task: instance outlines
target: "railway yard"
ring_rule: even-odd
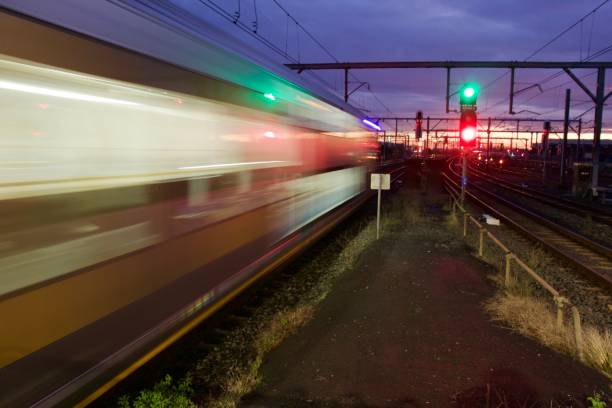
[[[0,0],[0,381],[0,408],[612,408],[612,129],[609,108],[612,0],[584,0],[579,2],[475,1],[379,2],[375,8],[372,1],[62,0],[53,1]]]

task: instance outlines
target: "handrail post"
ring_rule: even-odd
[[[467,235],[468,219],[469,215],[468,215],[467,211],[464,211],[463,216],[464,223],[463,224],[463,237],[465,238]]]
[[[579,360],[584,362],[583,341],[582,337],[581,320],[579,312],[576,306],[572,306],[573,323],[577,354],[578,354]]]
[[[563,313],[564,314],[563,310],[566,299],[562,297],[555,297],[554,299],[556,306],[557,310],[555,311],[557,312],[556,319],[556,326],[559,331],[563,326],[564,317]]]
[[[486,229],[484,228],[480,228],[479,233],[480,231],[479,238],[479,256],[482,257],[483,257],[484,245],[484,239],[486,231]]]
[[[513,256],[512,252],[508,252],[505,256],[505,286],[508,287],[510,286],[511,264],[511,260]]]

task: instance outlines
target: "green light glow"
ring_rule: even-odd
[[[478,96],[480,91],[480,88],[478,84],[474,82],[469,82],[471,83],[466,83],[460,88],[459,93],[459,100],[461,106],[467,105],[471,105],[475,106],[477,101]]]
[[[276,99],[276,98],[273,94],[269,93],[265,93],[264,96],[266,98],[272,101],[275,101]]]
[[[473,96],[475,93],[475,92],[474,88],[470,87],[469,87],[465,89],[464,90],[463,92],[464,96],[468,97],[468,98]]]

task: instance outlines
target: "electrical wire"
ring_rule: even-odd
[[[550,40],[527,57],[525,60],[526,61],[530,59],[539,53],[557,40],[576,26],[581,23],[584,19],[597,12],[603,6],[611,0],[605,0],[601,3],[591,11],[582,17],[577,21],[562,31]]]
[[[197,0],[202,4],[215,12],[225,19],[232,22],[240,29],[259,41],[280,56],[294,63],[299,63],[301,59],[300,30],[330,57],[334,62],[340,62],[331,52],[328,48],[324,45],[308,30],[277,0],[272,1],[278,8],[284,12],[287,18],[294,22],[297,28],[296,32],[297,50],[297,59],[291,56],[288,52],[288,21],[286,29],[285,50],[283,50],[263,36],[257,33],[257,23],[254,23],[255,30],[250,30],[249,27],[234,17],[232,19],[232,14],[216,3],[212,0]],[[377,102],[389,113],[393,113],[370,88],[368,90]],[[313,73],[312,75],[324,83],[331,89],[335,90],[334,86]],[[350,75],[355,81],[362,82],[354,74],[350,73]],[[257,8],[254,1],[254,8],[257,22]]]
[[[588,62],[609,52],[612,51],[612,44],[611,44],[599,50],[589,57],[584,59],[585,62]],[[556,86],[545,89],[541,92],[523,101],[522,103],[528,102],[536,98],[549,91],[557,89],[567,84],[573,83],[573,80],[570,80]],[[542,85],[555,79],[564,74],[564,71],[559,71],[551,75],[536,83],[537,85]],[[509,100],[509,96],[501,101],[486,108],[482,111],[488,111],[493,108],[505,103]],[[580,79],[588,77],[593,75],[597,72],[591,72],[591,73],[581,76]]]
[[[597,11],[607,3],[611,0],[605,0],[588,13],[579,19],[574,23],[562,31],[546,43],[537,49],[522,61],[527,61],[533,57],[538,54],[565,34],[588,17],[592,15],[594,16]],[[501,79],[507,76],[509,72],[506,72],[501,75],[485,85],[482,89],[486,89]],[[589,43],[589,51],[590,49],[590,41]]]
[[[595,23],[595,19],[596,15],[594,13],[591,18],[591,27],[590,32],[588,45],[587,52],[587,57],[590,56],[591,47],[593,34],[594,27]]]
[[[286,15],[289,18],[316,44],[323,50],[325,54],[329,57],[335,62],[340,62],[332,52],[324,45],[307,29],[302,25],[299,22],[278,0],[273,0],[273,3],[277,5]],[[367,89],[377,102],[389,113],[393,114],[393,112],[389,109],[387,105],[383,103],[377,95],[369,88]],[[352,73],[348,74],[357,82],[362,82],[357,76]]]

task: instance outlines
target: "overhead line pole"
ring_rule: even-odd
[[[348,96],[349,98],[348,89],[348,69],[344,69],[344,102],[347,103],[348,103]]]
[[[446,71],[446,110],[445,108],[446,113],[450,113],[449,103],[450,105],[450,82],[451,68],[447,66]]]
[[[600,140],[601,136],[604,101],[611,95],[604,96],[605,82],[605,68],[599,68],[597,76],[597,86],[595,102],[595,117],[593,141],[593,151],[592,158],[593,164],[592,181],[593,195],[597,195],[597,191],[599,175]]]
[[[563,141],[561,154],[560,173],[560,184],[563,185],[565,180],[564,173],[565,175],[566,166],[565,162],[567,158],[567,152],[566,154],[569,126],[570,102],[571,94],[571,90],[566,88],[565,103],[564,121],[563,136]]]
[[[513,67],[512,66],[511,71],[510,87],[509,100],[509,109],[508,113],[510,114],[514,114],[513,107],[514,97],[514,93],[515,73],[515,68]]]
[[[577,132],[577,149],[576,153],[578,161],[579,159],[580,161],[582,156],[581,153],[581,138],[582,122],[582,118],[579,119],[579,120]]]
[[[425,148],[426,150],[429,146],[429,142],[430,124],[430,119],[431,118],[427,117],[426,122],[426,141]]]
[[[491,135],[491,117],[489,117],[487,123],[487,166],[488,166],[490,159],[491,141],[490,143]]]

